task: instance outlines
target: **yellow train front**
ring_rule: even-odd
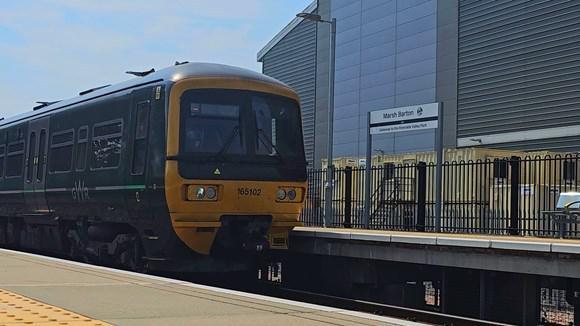
[[[289,230],[300,224],[299,217],[305,195],[306,181],[306,171],[299,103],[299,99],[296,93],[281,83],[261,75],[241,70],[237,74],[230,70],[227,74],[218,72],[211,76],[181,76],[170,88],[168,99],[167,122],[167,151],[165,167],[165,195],[173,229],[181,241],[196,253],[224,260],[225,264],[239,260],[243,261],[245,256],[270,250],[287,249]]]

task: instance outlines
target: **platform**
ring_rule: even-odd
[[[0,325],[167,325],[377,325],[421,325],[416,323],[385,317],[252,294],[206,286],[165,278],[123,271],[26,253],[0,249]]]
[[[580,278],[580,240],[506,236],[412,232],[304,227],[298,227],[291,232],[290,248],[293,252],[303,254],[325,255],[440,266],[552,276]]]

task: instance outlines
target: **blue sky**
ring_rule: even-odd
[[[35,101],[46,101],[70,98],[79,92],[96,86],[118,82],[130,78],[124,72],[128,70],[147,70],[152,67],[161,68],[171,65],[177,60],[216,62],[260,70],[260,66],[256,61],[256,53],[300,11],[309,4],[311,0],[173,0],[168,2],[152,0],[19,0],[15,1],[0,1],[0,109],[0,117],[6,117],[32,109]]]

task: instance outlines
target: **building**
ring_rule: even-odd
[[[306,11],[320,14],[324,19],[337,18],[336,64],[335,69],[334,157],[355,156],[364,157],[366,150],[366,116],[369,111],[440,101],[444,106],[444,147],[465,147],[480,146],[505,149],[567,151],[580,151],[580,22],[580,2],[561,0],[546,1],[424,0],[317,0],[307,7]],[[302,99],[306,150],[308,159],[316,166],[326,157],[329,43],[329,28],[327,24],[320,24],[295,18],[257,54],[264,73],[279,79],[297,89]],[[434,130],[373,136],[373,150],[385,153],[396,153],[434,150]]]

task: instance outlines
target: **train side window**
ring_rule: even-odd
[[[8,144],[6,159],[6,178],[18,177],[22,176],[23,171],[24,161],[25,146],[24,141],[20,141]]]
[[[36,139],[36,132],[31,132],[30,137],[29,135],[28,150],[28,154],[26,162],[27,163],[26,178],[26,182],[30,183],[31,182],[32,182],[34,163],[35,159]]]
[[[84,126],[79,128],[77,141],[76,164],[76,171],[81,171],[85,170],[86,165],[86,161],[88,142],[88,126]]]
[[[5,145],[0,145],[0,179],[3,178],[4,174],[4,170],[5,152]]]
[[[40,133],[39,140],[39,148],[38,155],[39,155],[38,159],[37,174],[36,178],[37,182],[42,182],[44,176],[45,170],[45,166],[46,152],[45,154],[46,140],[47,136],[46,133],[46,129],[42,129]]]
[[[142,175],[145,170],[147,151],[147,140],[149,121],[149,109],[150,105],[149,101],[138,103],[136,113],[135,137],[134,139],[133,154],[131,174],[136,175]]]
[[[93,126],[91,149],[91,169],[93,170],[117,168],[120,162],[122,143],[123,123],[123,119],[109,121],[100,123]]]
[[[74,129],[64,131],[52,134],[50,149],[49,170],[50,173],[59,173],[70,172],[72,165],[73,152],[74,138]]]

